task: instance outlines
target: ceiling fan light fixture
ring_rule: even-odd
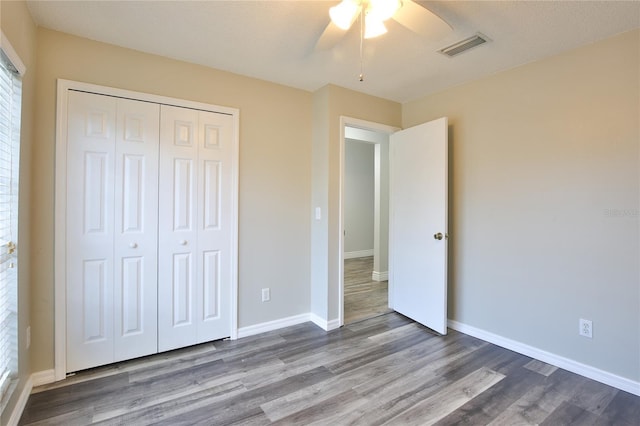
[[[359,11],[360,5],[358,1],[354,0],[344,0],[337,5],[330,8],[329,12],[332,22],[340,28],[344,30],[348,30],[357,16]]]
[[[365,27],[364,38],[367,39],[378,37],[388,32],[382,20],[378,19],[374,16],[367,14],[365,18]]]
[[[401,6],[400,0],[369,0],[368,4],[367,13],[368,16],[372,16],[375,19],[381,22],[385,21],[391,18]]]

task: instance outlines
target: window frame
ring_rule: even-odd
[[[18,332],[18,296],[19,280],[16,264],[10,266],[16,270],[11,273],[15,274],[15,288],[9,290],[10,294],[15,298],[14,303],[9,304],[15,309],[12,329],[15,334],[11,343],[12,349],[9,372],[6,378],[9,382],[1,384],[0,395],[0,413],[4,410],[6,404],[13,394],[18,377],[19,361]],[[1,54],[4,58],[0,59],[7,64],[11,78],[20,80],[20,98],[18,116],[21,125],[22,122],[22,105],[23,93],[22,80],[26,72],[26,67],[4,33],[0,31],[0,48]],[[14,245],[9,252],[8,244],[3,244],[2,251],[3,257],[7,256],[9,262],[14,259],[17,264],[17,252],[16,248],[18,240],[18,214],[19,192],[15,192],[15,199],[11,199],[11,215],[15,217],[15,222],[11,218],[10,223]],[[17,146],[13,146],[13,141],[9,141],[11,152],[11,165],[17,165],[17,170],[11,170],[11,187],[17,190],[19,182],[20,152],[21,139],[22,135],[21,127],[18,127]],[[13,140],[11,129],[9,135]],[[15,115],[10,111],[11,117]],[[0,372],[4,376],[6,372]]]

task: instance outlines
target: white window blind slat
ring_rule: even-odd
[[[9,250],[9,242],[17,246],[18,194],[18,173],[20,141],[21,81],[16,69],[8,59],[4,52],[0,50],[0,400],[6,400],[6,393],[17,373],[17,250]]]

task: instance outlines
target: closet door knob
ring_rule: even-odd
[[[181,240],[179,243],[179,244],[185,246],[183,245],[187,245],[187,241],[185,240]]]
[[[133,242],[129,244],[130,249],[131,248],[135,248],[133,249],[137,248],[138,244],[137,246],[137,243]]]

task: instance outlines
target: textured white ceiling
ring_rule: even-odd
[[[365,42],[364,70],[365,82],[357,81],[360,69],[358,32],[353,27],[331,51],[314,51],[315,43],[329,20],[328,8],[339,1],[151,1],[27,1],[33,19],[40,26],[108,43],[211,67],[307,90],[313,91],[329,83],[399,102],[409,101],[456,85],[602,39],[640,26],[640,1],[418,1],[445,20],[454,28],[447,37],[439,41],[425,40],[393,21],[388,21],[388,34]],[[484,33],[493,41],[452,59],[436,53],[438,49],[477,33]]]

